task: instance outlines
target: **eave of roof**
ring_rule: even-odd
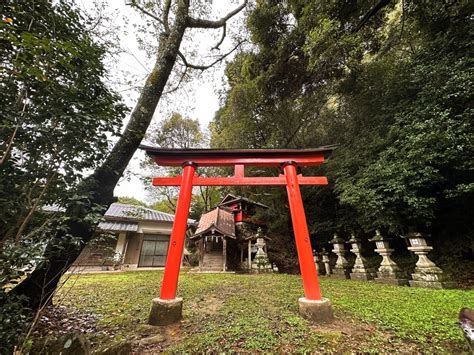
[[[276,167],[287,161],[291,161],[308,166],[314,166],[323,163],[336,147],[335,145],[325,146],[316,148],[294,149],[203,149],[199,148],[195,149],[173,149],[154,147],[144,145],[140,145],[140,149],[144,150],[149,156],[153,158],[158,165],[167,166],[180,166],[187,161],[191,161],[201,166],[231,166],[237,164],[241,164],[251,166],[261,166]]]
[[[131,222],[144,221],[156,222],[173,223],[175,216],[171,214],[163,212],[140,206],[131,205],[119,203],[112,203],[109,207],[104,216],[107,221],[127,221]],[[188,219],[188,224],[193,224],[196,222],[192,219]]]
[[[241,196],[236,196],[229,194],[216,206],[226,206],[233,203],[241,201],[244,201],[250,204],[251,204],[264,208],[268,209],[269,207],[263,204],[249,199]],[[228,196],[234,197],[233,198],[233,199],[226,201],[225,201]]]
[[[216,233],[229,238],[236,239],[236,238],[235,234],[230,234],[225,232],[221,230],[214,224],[213,224],[206,229],[198,233],[197,233],[190,237],[191,240],[197,239],[203,236],[210,235],[215,235]]]
[[[195,233],[190,239],[195,239],[210,233],[214,235],[217,232],[222,235],[228,237],[236,239],[235,231],[235,227],[233,214],[230,212],[217,207],[217,208],[202,215],[197,229]]]
[[[116,232],[137,232],[138,230],[138,222],[128,222],[110,221],[106,221],[104,222],[100,222],[98,225],[98,229],[99,229],[103,231]]]
[[[315,153],[331,153],[338,145],[330,145],[314,148],[292,149],[280,149],[276,148],[264,149],[205,149],[201,148],[181,149],[175,149],[155,147],[143,145],[140,145],[139,148],[152,155],[168,155],[181,156],[188,155],[211,156],[217,155],[236,156],[269,156],[278,154],[294,154],[303,155]]]

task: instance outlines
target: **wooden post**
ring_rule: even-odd
[[[287,188],[288,198],[297,250],[304,291],[306,299],[311,300],[316,300],[320,301],[322,298],[318,278],[316,267],[314,262],[310,238],[309,234],[302,200],[298,180],[296,166],[295,162],[286,162],[283,166],[284,173],[287,181]]]
[[[249,239],[248,244],[248,265],[250,271],[251,269],[251,239]]]
[[[197,166],[191,162],[185,162],[183,165],[183,176],[177,203],[176,209],[168,251],[160,296],[160,300],[172,300],[176,298],[176,293],[178,282],[181,260],[183,253],[186,232],[193,185],[192,183],[195,172]]]
[[[223,272],[227,271],[226,270],[226,247],[227,241],[225,237],[222,237],[223,241]]]
[[[202,266],[203,260],[203,245],[204,243],[202,237],[199,241],[199,270],[201,273],[202,269],[203,265]]]

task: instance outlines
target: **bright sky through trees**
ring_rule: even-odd
[[[95,11],[96,3],[102,4],[104,15],[111,15],[114,21],[111,26],[116,26],[119,32],[115,32],[119,39],[121,48],[124,52],[109,60],[108,66],[112,83],[123,96],[127,105],[133,107],[139,94],[133,87],[141,87],[153,61],[148,58],[144,50],[140,49],[137,39],[137,24],[143,23],[143,18],[135,9],[126,5],[126,1],[108,1],[81,0],[77,3],[88,13]],[[215,112],[219,108],[217,91],[223,87],[224,65],[219,65],[197,77],[178,91],[167,95],[157,109],[154,119],[154,124],[167,117],[174,111],[188,117],[199,120],[202,129],[206,129]],[[143,185],[139,178],[140,170],[139,163],[143,158],[142,151],[137,151],[129,165],[128,170],[114,191],[115,196],[129,196],[142,200],[146,200],[146,193]],[[215,30],[212,37],[209,30],[190,38],[186,38],[183,42],[183,48],[190,48],[197,53],[205,52],[215,44],[216,40],[221,34],[220,30]],[[225,0],[214,3],[212,17],[218,18],[236,4],[236,1]],[[232,47],[231,41],[225,41],[222,45],[224,52]],[[151,43],[156,42],[153,38],[141,36]],[[232,59],[232,53],[227,59]]]

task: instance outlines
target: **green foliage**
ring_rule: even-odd
[[[247,275],[192,274],[184,273],[180,277],[178,294],[185,299],[183,306],[183,320],[179,331],[169,338],[157,351],[176,352],[248,352],[256,351],[279,352],[388,352],[406,349],[412,352],[428,351],[449,353],[465,351],[462,333],[455,323],[459,309],[474,302],[473,291],[419,289],[348,280],[325,279],[321,281],[323,294],[331,300],[335,310],[336,321],[334,325],[325,327],[311,324],[299,316],[297,299],[303,294],[300,276],[277,274]],[[62,303],[70,307],[76,307],[84,313],[100,315],[98,333],[105,329],[119,338],[145,337],[141,324],[147,321],[150,301],[158,292],[162,276],[162,272],[133,272],[109,275],[84,275],[76,281],[68,281],[62,292],[67,293]],[[102,346],[111,341],[110,337],[92,335],[92,340]]]
[[[45,204],[60,203],[84,175],[100,164],[109,147],[108,135],[117,133],[126,110],[118,95],[110,90],[103,81],[107,74],[102,63],[107,50],[106,46],[98,43],[91,38],[89,20],[85,19],[69,0],[56,3],[43,0],[32,2],[5,1],[0,6],[0,13],[10,21],[0,21],[0,67],[0,109],[2,113],[0,128],[0,152],[2,161],[0,173],[0,202],[3,207],[0,211],[0,234],[3,240],[14,237],[18,239],[23,233],[21,226],[24,220],[29,221],[29,213],[37,211]]]
[[[158,146],[164,148],[180,148],[184,149],[189,148],[198,148],[203,144],[205,140],[198,120],[184,117],[178,113],[173,113],[169,118],[159,122],[157,127],[150,132],[147,138],[152,142],[154,146]]]
[[[337,152],[334,162],[334,173],[337,178],[336,187],[342,202],[352,205],[359,211],[360,221],[365,228],[386,226],[396,231],[410,224],[423,228],[431,226],[446,199],[454,199],[466,208],[464,200],[471,194],[469,182],[472,177],[472,143],[473,124],[469,118],[472,114],[471,106],[473,74],[472,65],[465,48],[465,34],[461,21],[444,35],[430,38],[430,42],[419,46],[414,54],[401,59],[393,57],[401,55],[396,47],[388,54],[361,67],[358,79],[344,90],[355,86],[362,89],[357,93],[351,93],[344,109],[354,113],[354,117],[365,113],[360,105],[376,105],[380,112],[372,111],[372,141],[359,137],[351,138],[358,145],[367,144],[367,147],[361,147],[363,160],[359,158],[349,161],[354,157],[353,143],[342,147],[341,152]],[[364,118],[360,117],[354,123],[353,129],[365,130]],[[390,74],[374,79],[374,72],[383,71]],[[373,87],[384,88],[375,99]]]
[[[370,19],[360,30],[354,32],[360,20],[373,6],[373,1],[343,2],[303,1],[281,2],[259,1],[246,22],[254,45],[252,51],[239,54],[226,68],[229,87],[221,108],[211,124],[211,146],[251,148],[308,147],[335,143],[339,145],[326,165],[318,169],[304,169],[305,174],[324,174],[330,177],[330,187],[302,189],[312,232],[323,242],[335,231],[357,230],[369,232],[376,228],[384,228],[395,234],[401,234],[409,225],[428,231],[437,239],[453,235],[466,242],[472,235],[472,219],[467,211],[472,210],[473,152],[472,94],[473,74],[470,52],[472,35],[469,20],[473,5],[467,1],[446,4],[391,2]],[[271,222],[280,228],[287,225],[286,195],[271,191],[271,195],[259,199],[266,204],[279,206]],[[248,189],[250,193],[259,193],[257,189]]]
[[[22,333],[28,325],[29,315],[18,298],[7,291],[30,273],[39,264],[44,262],[41,257],[47,242],[56,233],[62,231],[67,233],[59,245],[52,246],[49,252],[54,253],[64,249],[67,241],[69,248],[78,247],[77,239],[70,236],[65,229],[66,218],[59,213],[58,207],[68,205],[79,213],[90,201],[89,197],[75,191],[78,181],[100,164],[109,149],[109,137],[115,135],[127,110],[117,93],[110,90],[103,81],[107,74],[102,62],[108,50],[107,44],[100,44],[92,38],[91,27],[93,19],[85,19],[71,1],[54,2],[43,0],[32,2],[7,1],[0,4],[0,109],[2,113],[0,121],[0,228],[0,303],[2,307],[0,322],[2,353],[16,345]],[[84,218],[92,223],[97,222],[102,210],[94,207]],[[42,208],[49,205],[47,212]]]
[[[2,308],[0,314],[0,353],[7,354],[11,353],[11,351],[14,345],[18,344],[18,341],[24,333],[26,329],[26,325],[29,319],[29,316],[23,305],[21,298],[14,297],[10,297],[4,292],[0,290],[0,304],[2,304]]]
[[[148,205],[144,202],[133,197],[125,196],[123,196],[118,198],[118,202],[120,203],[138,206],[148,207]]]
[[[170,117],[162,121],[148,134],[147,139],[155,145],[162,148],[179,149],[185,149],[200,148],[207,144],[207,138],[201,128],[198,120],[184,117],[178,113],[173,113]],[[181,175],[182,168],[167,168],[157,167],[156,163],[151,159],[147,157],[141,165],[149,171],[143,179],[146,189],[154,200],[153,206],[157,209],[165,212],[174,213],[176,205],[179,189],[174,187],[162,187],[150,186],[149,182],[151,178],[158,176],[172,176]],[[190,218],[197,218],[219,202],[221,197],[218,188],[210,186],[205,187],[198,187],[194,189],[190,213]],[[202,176],[211,176],[214,172],[212,168],[199,168],[197,173]]]
[[[41,261],[41,257],[44,247],[44,243],[39,243],[36,239],[24,238],[17,244],[8,241],[3,247],[0,256],[0,303],[1,307],[0,318],[0,353],[9,353],[23,336],[29,325],[30,317],[29,310],[24,308],[22,297],[14,296],[9,295],[9,291],[19,283],[26,275],[32,271],[37,263]]]

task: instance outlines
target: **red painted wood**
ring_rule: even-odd
[[[244,177],[244,165],[238,164],[234,166],[234,176],[237,177]]]
[[[313,166],[318,165],[324,162],[324,154],[309,155],[307,156],[294,153],[293,155],[287,154],[278,154],[260,157],[254,156],[235,157],[221,156],[191,155],[180,157],[162,155],[158,155],[154,156],[154,159],[157,164],[163,166],[181,166],[184,161],[191,161],[201,166],[227,166],[244,165],[251,166],[274,167],[279,167],[284,161],[292,161],[301,166]]]
[[[242,212],[242,220],[244,221],[248,221],[250,220],[252,216],[250,214]]]
[[[287,184],[284,174],[277,177],[204,177],[194,176],[192,183],[195,186],[274,186],[284,186]],[[181,186],[182,176],[178,176],[174,177],[158,177],[153,179],[153,186]],[[297,175],[298,183],[301,185],[327,185],[328,183],[327,177],[315,177],[317,176],[306,177],[301,175]]]
[[[321,300],[321,293],[318,280],[317,272],[313,257],[311,243],[308,231],[304,208],[299,187],[298,178],[295,165],[288,164],[283,167],[287,183],[287,190],[290,209],[297,249],[304,290],[305,297],[310,300]]]
[[[185,165],[183,171],[183,176],[177,203],[175,219],[173,225],[165,268],[160,296],[160,298],[164,300],[175,299],[181,262],[183,251],[188,218],[192,192],[192,182],[194,174],[195,174],[196,166],[192,165]]]
[[[172,149],[143,146],[139,146],[160,165],[171,166],[179,166],[186,161],[191,161],[201,166],[233,166],[237,165],[270,166],[278,167],[282,162],[293,161],[301,166],[308,165],[317,165],[324,161],[324,156],[328,157],[337,146],[327,146],[315,148],[295,149],[193,149]]]
[[[153,179],[153,186],[181,186],[180,191],[163,280],[160,296],[161,299],[172,299],[176,298],[176,292],[192,191],[192,186],[286,186],[287,190],[305,295],[308,300],[321,300],[321,295],[316,268],[314,263],[307,225],[299,185],[328,185],[327,177],[305,177],[297,174],[295,166],[315,166],[323,163],[327,155],[332,151],[334,147],[323,147],[314,149],[238,150],[189,149],[185,150],[161,149],[142,146],[158,165],[167,166],[179,166],[188,161],[200,166],[234,166],[234,177],[203,177],[195,176],[195,165],[186,165],[182,176],[158,178]],[[277,177],[245,177],[244,170],[245,166],[280,167],[284,163],[284,174]],[[239,213],[238,219],[245,217],[243,213]]]
[[[243,215],[242,211],[238,211],[240,212],[237,212],[234,218],[235,222],[242,222],[243,220]]]

